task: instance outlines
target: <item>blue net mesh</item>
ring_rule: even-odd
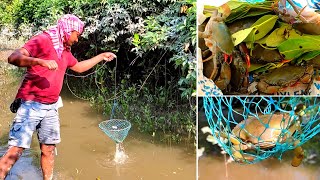
[[[131,123],[129,121],[125,120],[116,119],[112,119],[110,120],[104,121],[99,124],[99,128],[108,136],[117,143],[122,143],[127,136],[129,131],[131,127]]]
[[[294,149],[300,146],[320,132],[319,99],[312,97],[235,97],[204,97],[204,105],[206,117],[211,129],[213,135],[219,145],[236,161],[240,163],[250,164],[258,162],[271,156],[275,156],[281,159],[282,155],[285,151]]]

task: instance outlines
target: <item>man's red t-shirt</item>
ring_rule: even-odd
[[[55,60],[58,65],[58,70],[50,70],[46,67],[38,65],[27,68],[27,72],[21,86],[18,91],[16,98],[20,98],[24,100],[30,100],[42,103],[48,104],[53,103],[57,101],[62,88],[64,76],[66,69],[73,66],[78,62],[76,58],[72,55],[70,51],[66,50],[63,51],[61,59],[59,60],[56,52],[51,41],[50,36],[46,33],[42,33],[42,34],[35,36],[28,41],[23,47],[28,51],[31,57],[38,58],[45,60]]]

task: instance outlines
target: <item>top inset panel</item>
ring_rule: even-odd
[[[198,95],[203,96],[208,95],[212,96],[229,95],[259,95],[263,94],[276,95],[320,95],[320,77],[318,73],[320,66],[320,24],[319,3],[309,4],[305,0],[297,1],[289,0],[280,2],[266,1],[260,0],[258,1],[234,1],[222,2],[216,5],[211,5],[199,2],[198,7],[198,68],[199,72],[198,79]]]

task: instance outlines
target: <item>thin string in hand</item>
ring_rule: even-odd
[[[89,76],[93,74],[96,74],[99,70],[103,68],[107,62],[104,62],[101,67],[100,67],[96,70],[86,75],[77,75],[69,74],[66,72],[65,71],[66,77],[66,84],[70,92],[76,97],[80,99],[88,101],[89,100],[91,99],[89,98],[83,98],[79,96],[76,95],[75,92],[72,91],[69,85],[68,80],[68,76],[73,77],[80,78],[84,78]],[[96,77],[95,80],[96,82]]]
[[[112,110],[110,118],[111,120],[114,116],[116,107],[117,107],[117,100],[116,96],[117,92],[117,74],[116,76],[117,72],[116,74],[117,66],[117,58],[116,56],[115,69],[115,73],[114,80],[115,78],[114,83],[115,81],[114,90],[114,98]]]

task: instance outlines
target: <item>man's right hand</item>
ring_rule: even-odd
[[[38,59],[38,64],[41,66],[46,67],[50,70],[56,70],[58,67],[58,65],[55,60],[46,60]]]
[[[31,57],[29,53],[26,49],[22,48],[20,48],[13,52],[8,58],[8,62],[19,67],[30,67],[35,65],[39,65],[45,67],[46,67],[50,70],[55,70],[58,68],[58,64],[53,60],[45,60],[37,58]]]

